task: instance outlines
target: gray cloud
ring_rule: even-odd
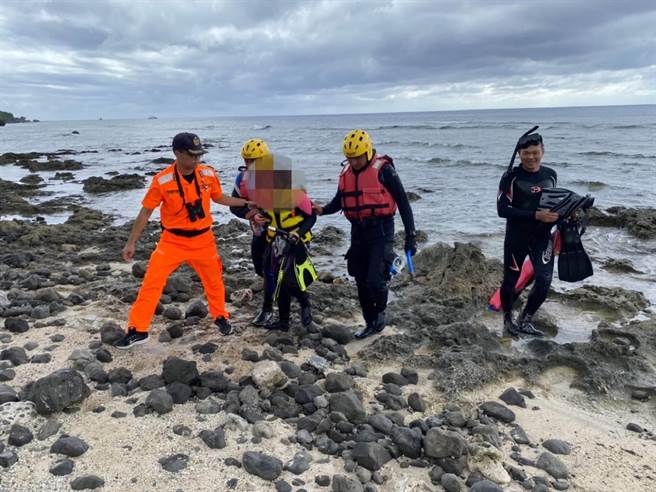
[[[89,2],[81,0],[53,2],[3,2],[0,11],[0,107],[33,117],[50,118],[141,117],[148,114],[173,115],[271,114],[448,109],[476,107],[637,103],[656,102],[656,5],[650,0],[629,2],[572,0],[566,2],[510,1],[320,1],[237,1],[189,2],[128,0]]]

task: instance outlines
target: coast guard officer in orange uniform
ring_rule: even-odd
[[[247,200],[223,195],[218,176],[212,167],[199,163],[200,158],[205,152],[197,135],[190,133],[180,133],[174,137],[172,145],[176,161],[154,177],[122,253],[124,260],[129,262],[134,256],[136,243],[154,209],[160,207],[161,224],[163,230],[156,248],[151,255],[147,270],[137,298],[130,311],[128,319],[128,328],[124,337],[114,345],[122,350],[148,341],[148,328],[169,275],[183,263],[188,263],[198,274],[203,285],[211,313],[221,335],[230,335],[234,331],[228,320],[229,315],[225,307],[225,291],[222,276],[222,265],[211,228],[213,221],[210,211],[210,200],[223,205],[240,207],[251,204]]]

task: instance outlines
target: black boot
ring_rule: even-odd
[[[365,309],[363,306],[363,317],[365,321],[365,327],[355,333],[354,335],[356,339],[363,339],[375,333],[376,333],[373,325],[376,315],[371,309]]]
[[[504,334],[507,333],[513,336],[517,336],[520,334],[518,325],[513,321],[511,312],[506,312],[508,313],[504,313],[504,319],[503,324]]]
[[[369,336],[382,332],[385,327],[385,312],[383,311],[372,316],[367,322],[365,328],[354,334],[355,338],[359,339],[363,339]]]
[[[227,319],[222,316],[220,316],[215,319],[215,324],[218,328],[221,335],[226,336],[230,335],[234,333],[234,329]]]
[[[259,327],[265,327],[272,323],[274,315],[272,310],[262,309],[252,321],[252,324]]]
[[[540,337],[544,337],[544,332],[536,328],[533,324],[532,319],[532,315],[523,314],[520,320],[519,319],[519,324],[518,329],[520,333],[533,336]]]
[[[279,319],[267,325],[264,327],[270,330],[284,331],[285,332],[289,331],[290,326],[289,323],[289,319]]]
[[[372,322],[367,322],[366,326],[361,330],[355,333],[354,336],[357,339],[363,339],[368,337],[374,334],[378,333],[374,327]]]
[[[386,324],[385,311],[380,311],[382,312],[378,312],[373,320],[372,325],[375,331],[378,333],[382,332],[385,327]]]
[[[313,320],[312,314],[311,307],[312,306],[309,305],[301,307],[300,316],[303,327],[307,328],[312,322]]]

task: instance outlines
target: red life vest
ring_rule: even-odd
[[[340,174],[338,187],[341,197],[342,210],[349,221],[360,221],[375,216],[386,217],[395,215],[397,206],[393,197],[380,181],[379,174],[386,165],[393,165],[392,160],[387,156],[381,156],[375,155],[372,160],[363,170],[356,174],[350,164],[346,164]]]

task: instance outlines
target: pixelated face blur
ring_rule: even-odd
[[[525,148],[519,149],[519,155],[521,162],[522,166],[526,171],[531,172],[536,172],[539,170],[544,153],[544,148],[543,144],[539,144],[535,145],[531,145]]]

